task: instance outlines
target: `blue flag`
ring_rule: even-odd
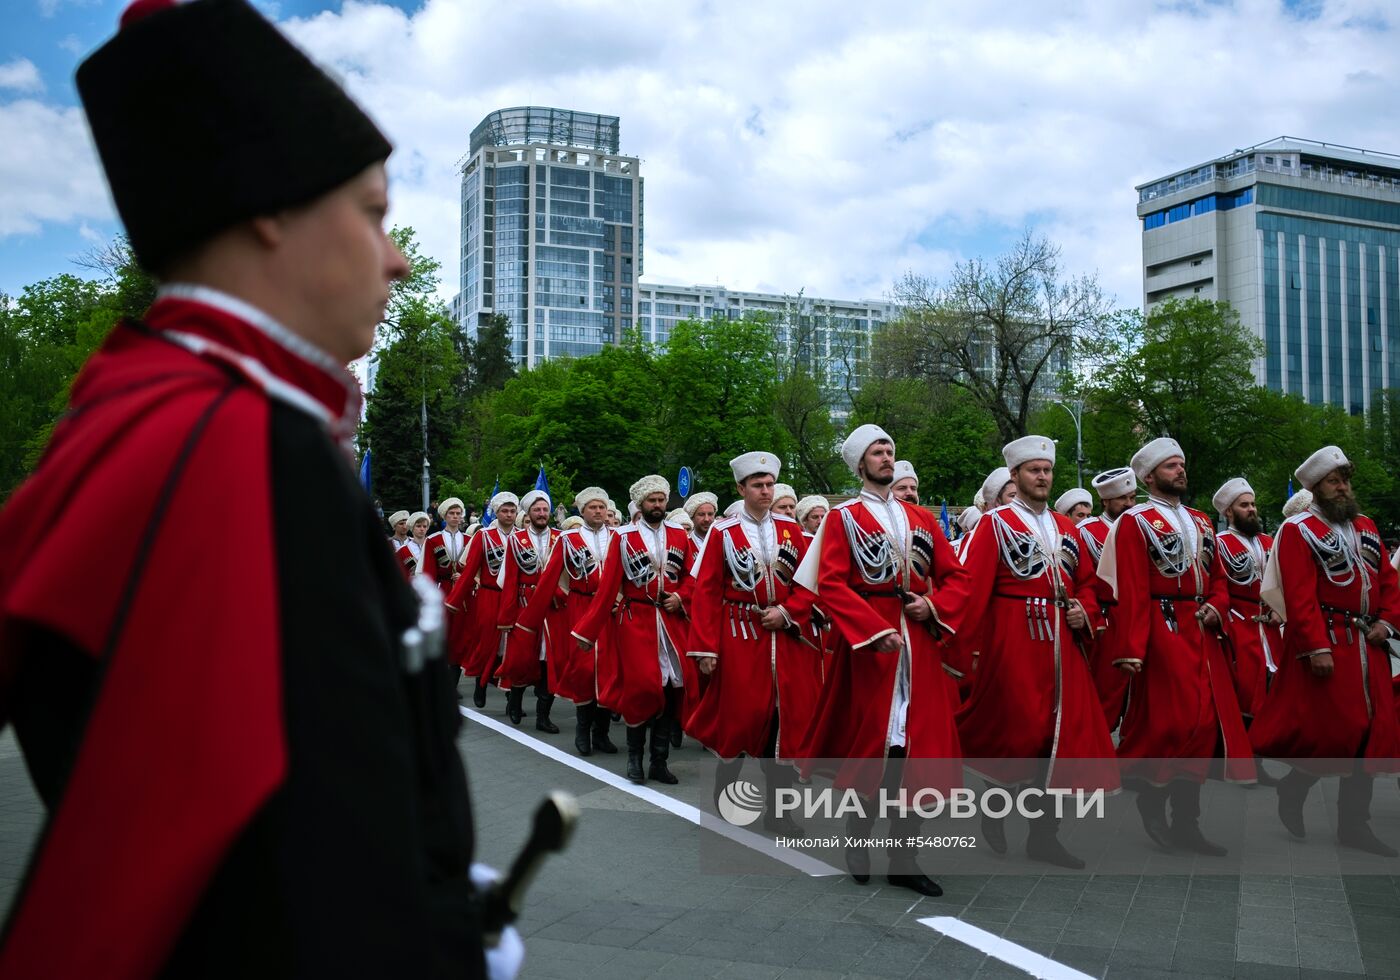
[[[1293,479],[1290,476],[1288,484],[1286,500],[1290,498],[1294,495]]]
[[[371,451],[366,449],[361,462],[359,473],[359,478],[367,494],[372,496],[371,459]]]
[[[553,503],[549,488],[544,466],[540,464],[534,489],[542,492],[549,498],[551,505]]]
[[[942,502],[939,518],[946,538],[952,539],[950,519],[946,499]]]
[[[481,527],[484,528],[488,526],[494,518],[494,514],[490,502],[499,491],[499,477],[497,476],[492,492],[485,505],[481,522]]]

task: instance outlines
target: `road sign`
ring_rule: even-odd
[[[677,484],[677,491],[680,497],[688,497],[691,489],[692,475],[689,467],[683,466],[679,472]]]

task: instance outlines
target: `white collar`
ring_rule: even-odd
[[[345,366],[320,347],[300,336],[260,309],[236,297],[215,288],[199,284],[175,282],[161,285],[157,290],[156,299],[168,298],[189,300],[216,308],[249,324],[283,347],[300,357],[338,377],[347,370]]]

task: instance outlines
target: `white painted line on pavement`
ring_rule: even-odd
[[[981,951],[994,958],[1042,980],[1094,980],[1091,976],[951,916],[936,916],[917,920],[922,924]]]
[[[771,839],[732,825],[717,816],[643,785],[634,784],[622,777],[524,733],[516,728],[471,708],[459,706],[462,715],[473,722],[505,736],[544,756],[726,838],[813,877],[840,875],[844,872],[799,851],[776,847]]]

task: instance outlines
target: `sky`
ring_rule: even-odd
[[[882,299],[906,270],[941,280],[959,260],[996,257],[1029,228],[1060,245],[1066,273],[1095,275],[1120,306],[1141,304],[1140,232],[1134,186],[1283,134],[1400,154],[1394,119],[1400,83],[1399,3],[1329,0],[1152,3],[1117,0],[893,3],[609,0],[400,0],[396,2],[254,1],[345,83],[397,145],[390,162],[392,223],[414,227],[424,251],[444,263],[443,298],[457,291],[460,161],[473,127],[492,109],[523,105],[553,106],[620,116],[622,152],[639,157],[646,184],[644,279],[845,299]],[[0,292],[64,272],[86,274],[73,260],[119,231],[71,79],[79,61],[112,34],[125,0],[4,0],[0,35]]]

